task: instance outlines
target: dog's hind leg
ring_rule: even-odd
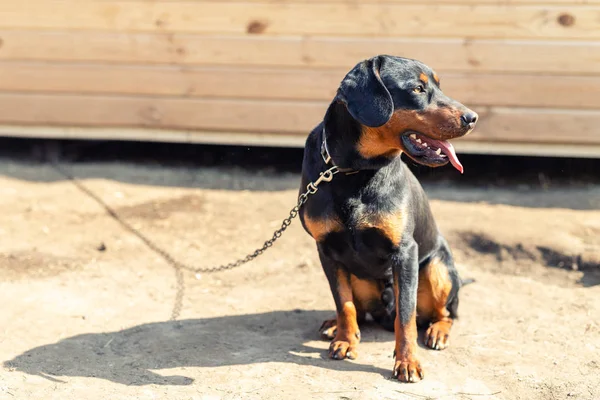
[[[458,290],[460,286],[460,279],[454,265],[453,259],[448,245],[444,239],[440,238],[441,242],[438,250],[419,271],[419,277],[417,301],[417,313],[421,324],[428,324],[424,339],[424,343],[427,347],[438,350],[445,349],[449,344],[449,334],[454,320],[457,316],[458,300]]]

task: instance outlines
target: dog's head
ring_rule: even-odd
[[[439,78],[433,70],[424,64],[415,60],[389,56],[377,56],[356,65],[343,79],[334,102],[343,103],[351,117],[360,125],[360,133],[356,145],[357,152],[364,158],[389,157],[404,153],[417,163],[433,167],[445,165],[449,162],[462,173],[462,167],[449,140],[466,135],[474,128],[478,118],[477,114],[460,103],[446,96],[440,88]]]

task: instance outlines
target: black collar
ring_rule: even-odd
[[[326,165],[331,165],[337,167],[340,172],[344,172],[347,175],[357,173],[361,170],[354,170],[350,168],[341,168],[336,165],[333,161],[328,148],[327,141],[325,126],[323,126],[322,135],[321,154],[322,158]]]

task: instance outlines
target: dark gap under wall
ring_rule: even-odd
[[[25,139],[0,138],[0,157],[35,163],[57,160],[80,163],[91,162],[121,162],[171,166],[233,167],[270,172],[300,173],[303,154],[303,149],[265,147],[139,142]],[[405,161],[420,179],[425,182],[450,182],[458,184],[502,186],[524,183],[536,185],[561,184],[577,185],[600,184],[600,154],[598,159],[554,158],[546,157],[484,155],[458,154],[465,168],[465,174],[461,176],[455,169],[449,166],[434,169],[417,165],[405,157]]]

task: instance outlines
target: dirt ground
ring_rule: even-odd
[[[326,358],[327,343],[318,339],[319,323],[333,315],[333,302],[312,241],[296,221],[271,251],[241,269],[212,275],[184,273],[185,283],[181,292],[174,268],[107,213],[105,209],[50,166],[3,160],[0,164],[0,362],[0,399],[342,399],[600,399],[600,186],[488,188],[437,184],[426,185],[439,225],[451,243],[462,277],[477,279],[461,292],[460,319],[453,329],[450,348],[441,352],[418,349],[426,376],[419,384],[403,384],[391,379],[393,335],[373,325],[364,326],[357,361],[334,361]],[[167,168],[111,163],[65,166],[134,228],[181,261],[198,266],[212,266],[242,256],[263,243],[279,225],[297,199],[297,175],[199,168]],[[169,321],[179,293],[183,302],[179,320]]]

